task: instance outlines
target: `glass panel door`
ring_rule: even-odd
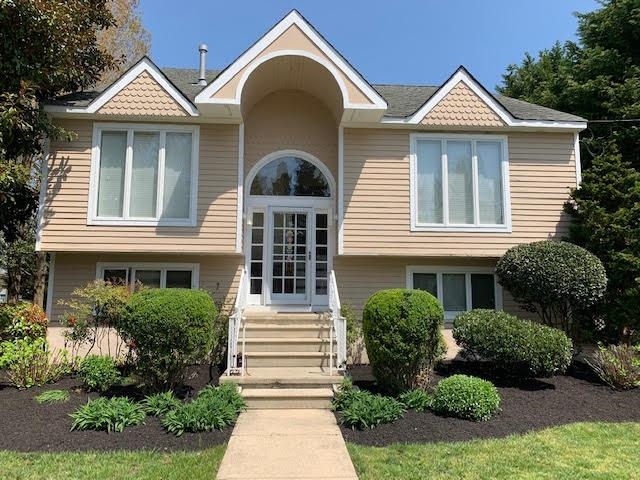
[[[310,250],[309,221],[311,212],[307,209],[271,209],[271,256],[270,261],[271,279],[270,286],[272,303],[309,303]]]

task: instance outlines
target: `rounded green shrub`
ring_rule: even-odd
[[[434,392],[431,407],[434,412],[439,414],[477,421],[490,419],[499,408],[500,398],[497,390],[491,382],[475,377],[457,374],[442,380],[437,384]]]
[[[367,352],[375,377],[380,385],[394,394],[415,386],[419,375],[432,369],[440,350],[444,314],[442,307],[435,297],[424,291],[404,289],[391,289],[380,291],[372,295],[364,306],[363,315],[363,330]]]
[[[80,364],[78,371],[85,387],[89,390],[93,390],[103,392],[109,389],[120,381],[120,373],[116,366],[115,362],[110,356],[88,355]]]
[[[466,355],[473,355],[491,362],[504,373],[525,377],[548,377],[565,372],[572,360],[572,342],[563,331],[537,323],[522,319],[502,311],[477,309],[459,315],[453,322],[453,337]]]
[[[604,296],[607,284],[606,272],[602,263],[596,256],[583,248],[567,242],[549,240],[514,246],[509,249],[497,263],[496,272],[500,284],[510,292],[518,303],[526,310],[537,313],[545,324],[561,328],[568,333],[574,334],[577,327],[572,321],[572,312],[584,311],[599,302]]]
[[[185,289],[144,289],[132,295],[125,313],[117,324],[118,333],[123,337],[135,354],[136,368],[146,385],[153,391],[165,391],[173,388],[182,382],[187,366],[203,360],[210,351],[212,346],[214,320],[217,316],[217,309],[211,297],[205,291]]]

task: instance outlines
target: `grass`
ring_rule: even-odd
[[[68,401],[70,397],[69,392],[64,390],[48,390],[34,397],[35,401],[39,404],[45,404],[64,403]]]
[[[158,453],[145,451],[135,452],[85,453],[19,453],[0,451],[1,478],[8,480],[36,480],[63,479],[68,480],[94,478],[150,480],[210,480],[214,479],[223,456],[226,446],[222,445],[197,452]]]
[[[397,444],[387,447],[367,447],[348,443],[348,448],[360,479],[365,480],[400,479],[404,480],[421,479],[476,479],[480,478],[503,479],[547,479],[560,480],[591,479],[632,479],[638,474],[640,445],[640,423],[579,423],[503,439],[477,440],[467,442],[424,444]]]

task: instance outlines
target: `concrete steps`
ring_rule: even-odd
[[[294,312],[275,312],[263,310],[245,310],[245,338],[244,345],[245,375],[221,377],[221,382],[233,382],[238,384],[249,409],[300,409],[304,408],[325,409],[330,408],[333,395],[333,386],[341,383],[342,375],[336,370],[331,371],[331,361],[335,362],[337,348],[335,338],[331,347],[329,318],[326,313]],[[242,330],[238,342],[238,352],[243,353]],[[331,353],[333,347],[333,358]]]
[[[331,400],[333,396],[333,389],[329,387],[310,387],[308,388],[242,388],[242,394],[247,404],[247,409],[329,409],[331,406]]]

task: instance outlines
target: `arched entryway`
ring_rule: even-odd
[[[311,309],[326,307],[328,300],[327,293],[329,273],[332,268],[334,241],[335,181],[329,170],[320,160],[306,152],[295,150],[283,150],[264,156],[248,173],[244,187],[246,211],[245,245],[246,265],[250,285],[249,304],[271,306],[280,309],[289,307]]]

